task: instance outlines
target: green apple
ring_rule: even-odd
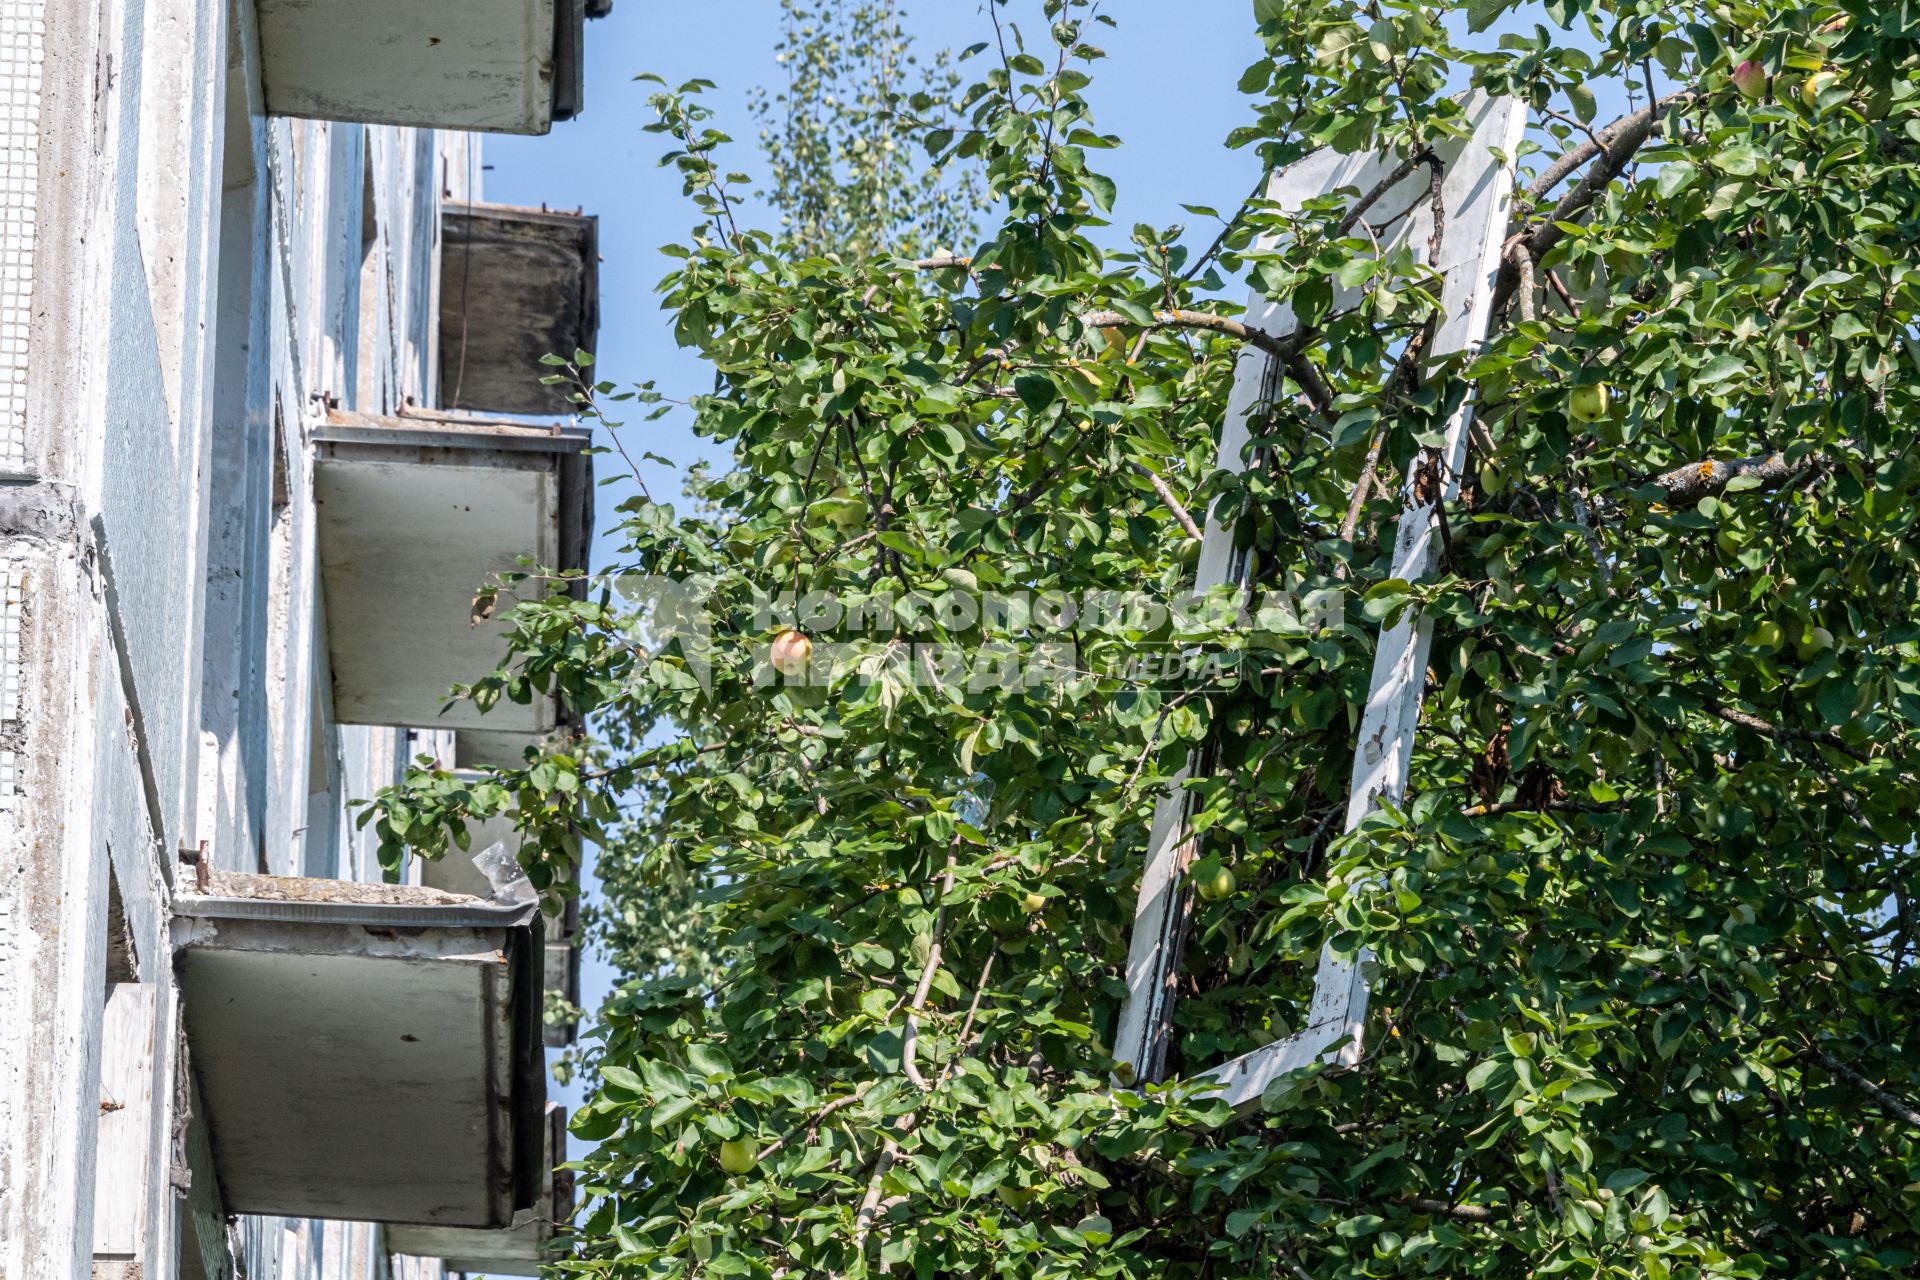
[[[994,1189],[998,1199],[1009,1208],[1018,1211],[1025,1209],[1033,1200],[1037,1192],[1031,1187],[1015,1187],[1002,1183]]]
[[[1023,909],[1030,915],[1039,913],[1046,908],[1047,898],[1043,895],[1036,892],[1029,891],[1021,898]]]
[[[1608,414],[1611,402],[1611,390],[1608,384],[1602,382],[1577,386],[1572,390],[1569,401],[1569,411],[1574,420],[1591,423],[1600,420]]]
[[[1749,59],[1739,64],[1732,73],[1732,81],[1738,92],[1744,97],[1750,100],[1758,100],[1765,96],[1768,79],[1764,68],[1756,61]]]
[[[719,1153],[719,1163],[725,1172],[734,1176],[746,1175],[756,1167],[758,1158],[757,1148],[751,1139],[742,1138],[722,1142]]]
[[[1834,646],[1834,637],[1828,629],[1815,625],[1804,631],[1796,643],[1796,655],[1803,661],[1810,661]]]
[[[1803,105],[1811,110],[1818,108],[1821,93],[1835,82],[1838,77],[1833,71],[1824,69],[1811,74],[1802,85],[1800,92]]]
[[[1221,901],[1233,894],[1237,887],[1237,878],[1231,869],[1223,866],[1198,881],[1197,890],[1201,897],[1209,901]]]
[[[1768,620],[1760,622],[1747,637],[1746,642],[1748,646],[1776,653],[1784,646],[1786,637],[1784,630],[1777,622]]]
[[[1479,468],[1479,490],[1488,496],[1497,496],[1507,488],[1507,478],[1503,472],[1492,463],[1485,463]]]

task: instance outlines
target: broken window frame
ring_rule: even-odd
[[[1353,191],[1364,216],[1377,209],[1382,216],[1370,229],[1383,256],[1404,245],[1442,276],[1441,302],[1426,358],[1430,361],[1477,352],[1486,335],[1515,183],[1515,163],[1528,118],[1523,102],[1473,92],[1462,103],[1470,134],[1434,143],[1431,162],[1387,150],[1357,154],[1319,151],[1272,175],[1267,198],[1290,212],[1329,195]],[[1197,748],[1156,805],[1126,967],[1128,994],[1115,1037],[1116,1080],[1156,1082],[1163,1074],[1193,892],[1188,874],[1198,843],[1190,825],[1194,796],[1186,781],[1212,772],[1212,750]],[[1408,613],[1381,633],[1358,736],[1344,831],[1350,831],[1382,801],[1403,801],[1432,635],[1432,619]],[[1269,1083],[1318,1061],[1353,1063],[1361,1053],[1368,994],[1365,953],[1343,958],[1330,943],[1321,950],[1305,1026],[1295,1033],[1200,1074],[1212,1084],[1205,1092],[1241,1109],[1257,1104]],[[1394,544],[1392,575],[1413,583],[1437,566],[1443,505],[1458,498],[1474,404],[1470,390],[1449,416],[1441,448],[1428,451],[1410,467]],[[1249,344],[1239,355],[1216,464],[1237,474],[1247,467],[1248,417],[1276,397],[1283,371],[1278,358]],[[1248,557],[1210,512],[1196,572],[1196,593],[1226,583],[1245,585]],[[1290,306],[1253,294],[1245,322],[1280,340],[1298,328]],[[1443,210],[1442,234],[1435,238],[1432,196],[1436,169]],[[1336,286],[1333,307],[1352,303],[1360,291]]]

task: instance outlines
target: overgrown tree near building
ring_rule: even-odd
[[[1914,740],[1920,697],[1914,322],[1920,305],[1920,49],[1910,5],[1549,0],[1515,24],[1507,0],[1425,7],[1344,0],[1255,0],[1266,55],[1247,70],[1249,178],[1321,147],[1424,149],[1458,125],[1457,87],[1516,93],[1535,108],[1492,340],[1472,364],[1419,361],[1434,292],[1332,207],[1290,221],[1256,199],[1192,238],[1146,227],[1114,253],[1102,220],[1114,197],[1085,95],[1099,26],[1078,0],[992,5],[962,127],[917,136],[941,164],[980,172],[1004,218],[965,258],[814,256],[740,221],[697,95],[663,91],[655,101],[701,223],[663,286],[681,338],[714,363],[717,388],[693,402],[701,430],[734,450],[710,519],[637,498],[625,509],[626,571],[695,583],[712,601],[713,644],[637,645],[617,595],[517,603],[512,660],[472,692],[483,701],[553,685],[632,744],[663,723],[680,735],[593,769],[552,753],[480,790],[425,772],[383,801],[388,848],[438,852],[464,819],[516,798],[537,877],[571,861],[575,797],[601,826],[636,787],[660,796],[652,836],[719,887],[715,916],[737,958],[713,987],[629,989],[602,1012],[601,1092],[573,1124],[591,1142],[572,1275],[1237,1277],[1826,1276],[1910,1273],[1920,1255],[1920,1053],[1915,1053]],[[1372,952],[1374,1004],[1361,1061],[1296,1075],[1238,1118],[1180,1086],[1113,1089],[1108,1056],[1151,801],[1209,738],[1220,770],[1196,787],[1204,856],[1238,883],[1197,907],[1176,1014],[1175,1073],[1191,1075],[1297,1024],[1321,944]],[[957,602],[980,589],[1173,593],[1193,574],[1197,512],[1235,522],[1262,580],[1342,585],[1350,605],[1337,629],[1138,633],[1111,616],[1073,633],[1082,658],[1177,637],[1242,655],[1241,683],[1159,691],[1098,677],[982,687],[926,677],[911,642],[984,645]],[[1438,621],[1409,803],[1336,835],[1378,620],[1415,605]],[[1211,449],[1243,332],[1215,291],[1232,267],[1306,321],[1244,480],[1215,473]],[[1384,576],[1403,475],[1451,403],[1478,398],[1472,484],[1448,513],[1443,575],[1413,590]],[[824,687],[756,680],[779,622],[755,615],[757,589],[906,601],[851,643],[856,670]],[[1332,312],[1327,277],[1366,286],[1359,306]]]

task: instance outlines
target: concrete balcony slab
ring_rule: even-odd
[[[185,1025],[226,1208],[236,1213],[487,1228],[509,1227],[517,1211],[534,1206],[546,1168],[545,1092],[539,1004],[543,947],[537,903],[503,905],[423,888],[215,872],[204,893],[182,894],[175,902],[174,938]]]
[[[584,0],[255,0],[265,106],[272,115],[469,131],[545,134],[554,120],[570,118],[581,107]]]
[[[571,359],[577,350],[595,351],[598,327],[597,217],[590,215],[495,204],[450,204],[441,211],[440,402],[453,409],[502,414],[564,414],[574,410],[568,385],[542,383],[555,369],[540,362],[547,354]]]
[[[552,696],[518,704],[504,699],[485,715],[471,702],[449,704],[448,690],[490,674],[504,655],[505,617],[476,617],[475,594],[489,579],[529,558],[538,566],[579,568],[585,566],[593,519],[589,431],[576,428],[540,427],[421,412],[388,419],[335,411],[315,433],[314,486],[336,719],[341,723],[542,734],[555,728],[560,713]]]

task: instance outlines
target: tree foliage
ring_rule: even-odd
[[[601,1012],[600,1094],[578,1115],[584,1203],[570,1274],[1250,1277],[1907,1275],[1920,1257],[1920,1056],[1914,1052],[1913,727],[1920,714],[1913,331],[1920,297],[1920,18],[1907,3],[1809,5],[1551,0],[1517,20],[1504,0],[1432,8],[1346,0],[1255,0],[1265,55],[1247,70],[1249,178],[1322,147],[1423,149],[1459,126],[1459,88],[1515,93],[1534,108],[1493,338],[1473,362],[1422,360],[1434,284],[1330,205],[1290,217],[1255,197],[1199,237],[1143,226],[1116,248],[1087,91],[1099,26],[1079,2],[993,7],[958,125],[916,134],[937,167],[978,172],[1004,218],[963,261],[814,253],[740,222],[695,85],[655,99],[700,223],[662,287],[678,336],[713,363],[717,389],[693,401],[699,429],[734,452],[694,517],[640,496],[623,507],[624,572],[690,581],[710,596],[714,644],[640,645],[617,593],[517,603],[511,660],[473,692],[484,700],[556,687],[626,745],[605,767],[551,751],[481,789],[423,772],[382,800],[387,846],[431,854],[514,795],[534,870],[565,868],[581,835],[615,821],[621,796],[656,795],[651,838],[702,873],[735,960],[716,985],[632,985]],[[1174,1073],[1187,1076],[1297,1026],[1321,945],[1370,953],[1374,1005],[1360,1062],[1291,1076],[1242,1117],[1178,1084],[1112,1088],[1108,1058],[1151,802],[1208,740],[1219,769],[1193,785],[1206,865],[1235,868],[1235,892],[1197,907],[1175,1017]],[[982,589],[1176,593],[1194,572],[1191,513],[1211,509],[1236,530],[1261,580],[1341,588],[1346,620],[1325,631],[1085,618],[1073,635],[1085,674],[1028,686],[929,677],[915,641],[985,649],[992,629],[940,604]],[[1408,804],[1336,835],[1377,626],[1415,608],[1437,628]],[[1385,577],[1400,489],[1453,403],[1478,402],[1471,483],[1448,511],[1443,573],[1417,586]],[[767,679],[763,590],[890,602],[879,625],[836,634],[846,662],[824,685]],[[1247,474],[1218,474],[1211,456],[1235,359],[1249,343],[1283,357],[1288,376],[1257,420]],[[1175,640],[1237,655],[1238,684],[1158,690],[1107,676],[1103,655]],[[1218,296],[1232,274],[1293,305],[1308,340],[1249,339]],[[586,387],[597,413],[658,394]],[[1365,290],[1336,312],[1330,279]]]
[[[770,176],[762,195],[780,215],[780,230],[799,257],[838,255],[853,259],[972,243],[985,204],[975,172],[923,162],[918,137],[944,124],[962,81],[947,50],[924,58],[915,52],[905,9],[895,0],[781,0],[782,30],[774,54],[788,75],[783,88],[755,91],[750,103]]]

